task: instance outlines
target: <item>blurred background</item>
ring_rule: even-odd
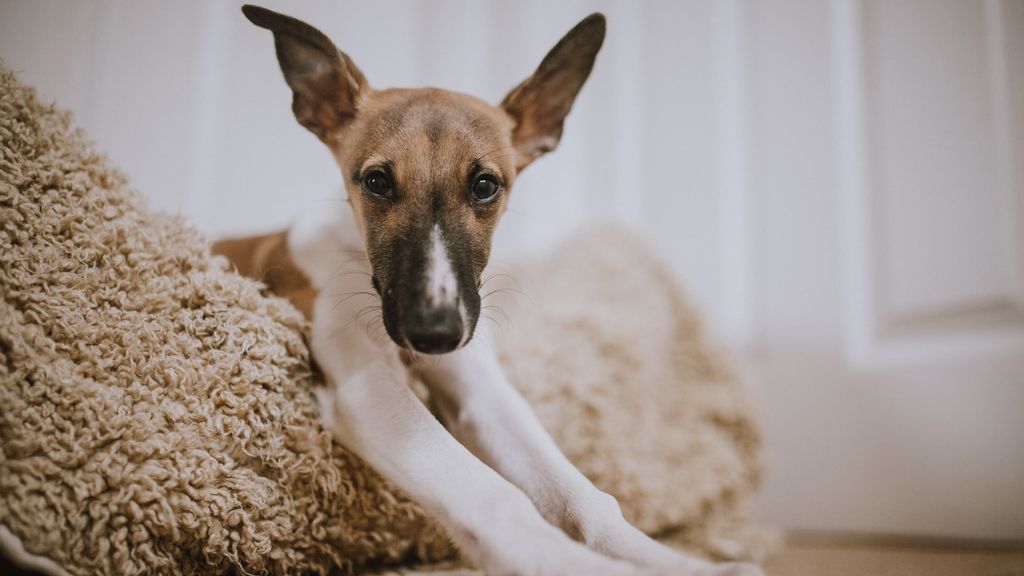
[[[375,87],[431,85],[475,94],[495,103],[532,71],[556,40],[588,12],[603,10],[610,20],[607,42],[569,120],[560,148],[523,172],[496,240],[496,266],[550,249],[558,240],[591,223],[618,219],[643,234],[670,264],[702,311],[713,339],[731,348],[764,409],[767,473],[760,514],[769,522],[793,530],[1024,542],[1024,2],[995,0],[443,1],[262,2],[319,26],[350,55]],[[235,2],[178,2],[3,0],[0,4],[0,54],[23,80],[77,114],[77,119],[158,209],[180,214],[213,237],[285,228],[300,210],[342,198],[341,179],[327,149],[294,122],[269,33],[244,21]]]

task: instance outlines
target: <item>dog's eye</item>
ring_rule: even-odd
[[[373,170],[364,176],[363,180],[363,184],[367,191],[377,196],[390,199],[393,197],[393,188],[390,180],[386,173],[380,170]]]
[[[495,177],[489,174],[485,174],[479,176],[475,179],[471,188],[471,192],[472,200],[476,203],[487,203],[496,198],[500,189],[500,185]]]

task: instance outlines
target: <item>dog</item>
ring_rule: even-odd
[[[317,392],[324,426],[343,444],[405,492],[440,522],[464,556],[489,574],[542,575],[760,575],[760,568],[746,564],[712,564],[663,546],[626,522],[615,499],[597,488],[567,460],[500,369],[488,330],[478,323],[481,313],[481,278],[489,257],[492,234],[507,206],[516,175],[559,143],[565,118],[592,69],[605,35],[605,18],[597,13],[587,16],[554,46],[534,73],[494,106],[468,95],[435,88],[374,90],[358,67],[320,31],[302,21],[249,4],[241,10],[252,23],[273,32],[278,62],[293,96],[292,109],[297,120],[329,148],[342,172],[351,209],[327,210],[303,218],[285,232],[219,242],[213,247],[243,274],[262,280],[272,292],[290,299],[311,321],[310,349],[326,385]],[[388,337],[398,347],[382,346],[352,322],[354,316],[378,312]],[[407,386],[410,370],[429,388],[433,412]],[[379,301],[379,309],[356,302],[363,296]],[[348,262],[339,268],[339,254]],[[413,361],[428,354],[431,361]]]

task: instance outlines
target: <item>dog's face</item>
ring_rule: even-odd
[[[470,339],[480,311],[479,281],[489,255],[492,234],[508,202],[508,193],[517,172],[510,138],[511,120],[492,106],[467,96],[434,89],[380,91],[365,101],[351,126],[341,134],[335,151],[347,181],[350,202],[363,233],[376,288],[381,297],[384,326],[395,342],[425,353],[449,352]]]
[[[559,143],[564,119],[591,69],[604,37],[604,17],[597,13],[584,19],[551,50],[535,73],[510,92],[498,107],[467,95],[436,89],[371,89],[360,70],[319,31],[301,21],[250,5],[242,10],[253,23],[273,31],[279,63],[292,93],[295,118],[331,149],[341,169],[373,273],[373,285],[381,297],[384,326],[395,344],[423,353],[447,353],[469,342],[480,314],[480,279],[489,257],[492,234],[507,205],[509,193],[518,171]]]

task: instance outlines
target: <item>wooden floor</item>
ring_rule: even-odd
[[[881,541],[860,542],[815,538],[792,538],[772,558],[765,566],[766,576],[1024,576],[1024,547],[1006,547],[987,549],[974,545],[963,546],[913,545]],[[478,576],[480,572],[465,569],[434,567],[430,569],[389,571],[381,574],[409,576],[418,575],[441,576]],[[0,575],[23,576],[35,576],[34,572],[20,571],[0,558]]]
[[[961,546],[890,543],[884,541],[858,542],[801,538],[791,538],[786,544],[765,566],[766,576],[1005,576],[1024,576],[1024,547],[1006,547],[988,548],[972,545]]]

